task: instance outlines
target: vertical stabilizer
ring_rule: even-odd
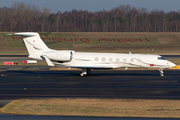
[[[46,45],[41,39],[38,33],[32,32],[25,32],[21,33],[16,33],[11,35],[13,35],[22,36],[23,38],[23,40],[25,44],[29,54],[29,57],[36,59],[41,59],[41,57],[43,53],[48,51],[50,50]]]

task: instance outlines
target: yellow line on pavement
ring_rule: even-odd
[[[180,66],[176,66],[174,67],[168,69],[180,69]]]

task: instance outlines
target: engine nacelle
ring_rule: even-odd
[[[45,56],[49,58],[51,60],[59,61],[63,62],[67,62],[71,61],[73,57],[73,52],[75,51],[71,51],[61,50],[59,51],[52,51],[44,53],[43,56]]]

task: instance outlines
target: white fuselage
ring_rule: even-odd
[[[67,57],[67,61],[63,61],[62,60],[62,54],[59,54],[59,51],[55,51],[50,54],[51,55],[53,56],[48,56],[49,59],[53,61],[56,66],[72,67],[81,68],[104,68],[111,68],[130,67],[135,67],[154,68],[168,68],[176,65],[171,62],[162,58],[161,56],[157,55],[153,55],[135,54],[127,54],[109,53],[94,53],[82,52],[78,52],[72,51],[71,55],[69,58],[68,56],[64,56],[63,60]],[[66,55],[68,55],[67,52]]]

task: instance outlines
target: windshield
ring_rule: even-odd
[[[166,60],[166,59],[162,57],[158,57],[158,60]]]

